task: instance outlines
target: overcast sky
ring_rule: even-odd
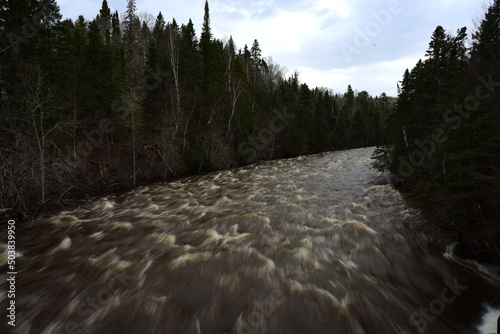
[[[330,88],[337,92],[345,92],[348,84],[358,91],[367,90],[373,97],[384,92],[395,97],[397,93],[396,83],[401,80],[404,70],[413,67],[419,59],[424,57],[433,31],[440,24],[448,31],[455,33],[458,28],[465,26],[473,30],[473,21],[483,16],[486,0],[283,0],[209,0],[212,32],[215,38],[226,40],[232,35],[237,47],[242,49],[245,44],[252,45],[255,38],[259,41],[263,57],[272,57],[275,62],[288,69],[288,73],[299,72],[299,80],[313,88],[317,86]],[[192,18],[198,37],[201,32],[205,0],[137,0],[138,13],[149,13],[156,17],[160,10],[168,22],[174,17],[179,24],[185,24]],[[89,20],[98,15],[102,0],[59,0],[62,16],[75,19],[81,14]],[[121,13],[125,11],[127,0],[107,0],[110,8]]]

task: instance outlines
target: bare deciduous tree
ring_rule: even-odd
[[[243,90],[243,87],[240,80],[239,82],[234,83],[231,92],[231,104],[232,108],[231,110],[231,114],[228,125],[228,135],[231,131],[231,124],[236,110],[236,106],[238,99],[241,94]]]
[[[46,187],[47,165],[46,150],[48,146],[52,144],[50,141],[50,136],[61,127],[60,123],[50,124],[47,120],[49,112],[48,106],[54,95],[45,88],[44,77],[39,66],[32,64],[27,64],[21,74],[23,88],[25,92],[25,104],[27,115],[29,119],[29,123],[34,135],[36,147],[31,149],[32,153],[37,157],[39,168],[40,198],[43,205],[46,200]]]
[[[2,206],[12,204],[24,209],[30,201],[37,200],[42,206],[47,200],[47,189],[51,186],[58,188],[71,176],[71,168],[66,162],[56,145],[57,136],[65,132],[71,133],[71,122],[60,117],[56,118],[53,108],[54,100],[54,95],[47,87],[46,79],[38,64],[27,63],[23,65],[18,74],[20,81],[19,90],[23,97],[23,102],[16,115],[2,115],[2,133],[9,135],[1,138],[0,153],[0,177],[2,181],[0,188],[0,201]]]
[[[181,123],[182,112],[181,107],[181,97],[180,92],[179,71],[179,32],[172,26],[170,24],[167,28],[168,34],[168,41],[167,45],[168,49],[168,53],[174,79],[175,91],[175,101],[174,114],[175,130],[172,138],[176,137],[178,129]]]

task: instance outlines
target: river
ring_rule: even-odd
[[[388,184],[384,176],[370,168],[373,147],[269,162],[138,188],[128,193],[96,199],[91,205],[18,224],[17,229],[16,327],[11,327],[2,322],[0,332],[25,333],[333,333],[493,333],[480,324],[486,312],[497,317],[500,300],[500,281],[485,268],[443,253],[439,246],[419,232],[422,221],[417,212],[407,207],[401,195]],[[2,268],[8,260],[3,243]],[[6,305],[5,284],[2,288],[2,305]]]

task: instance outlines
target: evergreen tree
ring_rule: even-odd
[[[153,40],[160,41],[163,39],[165,33],[166,23],[163,16],[161,12],[159,12],[158,16],[157,16],[153,30],[152,35]]]
[[[102,38],[100,23],[95,19],[88,24],[87,43],[84,52],[84,69],[92,68],[94,71],[83,71],[83,79],[86,84],[86,88],[82,97],[85,104],[84,110],[87,118],[93,124],[96,118],[99,119],[105,118],[110,119],[114,116],[111,113],[111,108],[115,95],[115,89],[113,77],[112,55]]]
[[[210,12],[209,7],[208,0],[206,0],[204,10],[204,15],[202,29],[201,39],[200,46],[202,50],[205,49],[205,53],[209,48],[209,46],[212,40],[211,26],[210,23]]]
[[[119,46],[121,43],[122,32],[121,31],[121,26],[118,12],[116,11],[114,12],[112,16],[112,41],[115,47]]]
[[[499,70],[500,39],[499,29],[500,23],[500,1],[495,0],[486,13],[477,30],[473,35],[473,45],[472,52],[474,71],[477,73],[493,73],[496,77],[500,76]]]
[[[204,14],[201,37],[199,47],[200,47],[203,64],[203,81],[202,86],[204,90],[205,94],[205,98],[208,99],[208,95],[213,82],[212,77],[213,69],[214,65],[213,54],[213,49],[212,36],[210,22],[210,15],[208,1],[206,1],[205,4]]]
[[[127,9],[124,19],[124,30],[125,54],[127,65],[127,91],[123,101],[126,112],[124,119],[126,127],[130,129],[131,135],[133,178],[133,185],[135,185],[137,180],[137,144],[139,133],[141,104],[145,96],[144,95],[142,78],[144,61],[139,38],[139,34],[141,25],[136,13],[136,0],[128,0]]]
[[[252,69],[253,69],[253,84],[255,87],[258,78],[260,74],[260,68],[263,62],[259,43],[257,39],[255,39],[253,43],[252,47],[250,51],[251,58],[253,65]]]
[[[111,11],[108,5],[107,0],[103,0],[102,5],[99,16],[98,18],[101,31],[101,33],[103,40],[107,46],[109,46],[111,42],[111,21],[112,17],[111,15]]]
[[[187,89],[192,94],[191,99],[193,102],[198,94],[201,70],[200,58],[198,51],[199,44],[192,20],[190,19],[187,25],[182,25],[181,30],[181,39],[180,74],[181,82],[183,82]],[[185,110],[193,109],[191,103],[185,106]]]

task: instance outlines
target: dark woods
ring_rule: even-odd
[[[211,32],[208,2],[205,7],[203,26],[199,38],[192,22],[180,25],[174,20],[168,23],[160,12],[155,21],[146,14],[136,14],[135,0],[129,0],[126,13],[122,16],[111,10],[105,0],[99,13],[94,19],[62,20],[55,0],[33,1],[1,1],[0,14],[0,102],[1,108],[0,155],[0,206],[31,212],[45,205],[62,206],[81,196],[112,191],[151,181],[243,165],[260,160],[295,156],[337,149],[373,145],[380,142],[383,124],[393,105],[393,100],[385,95],[373,98],[365,92],[356,93],[349,86],[345,94],[335,94],[326,89],[311,89],[299,80],[297,72],[288,77],[285,70],[269,58],[263,59],[258,41],[239,50],[231,37],[226,41],[215,39]]]
[[[381,169],[389,169],[402,189],[410,195],[411,201],[423,209],[440,230],[454,231],[461,250],[468,255],[490,261],[500,262],[500,74],[500,1],[496,0],[488,10],[483,20],[477,23],[476,31],[472,35],[472,45],[468,46],[466,27],[459,30],[453,35],[448,33],[440,26],[433,32],[425,60],[419,61],[413,69],[405,72],[399,88],[398,102],[387,123],[385,145],[376,151],[377,161],[375,165]]]

